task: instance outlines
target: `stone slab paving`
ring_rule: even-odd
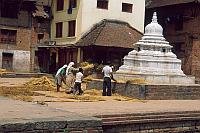
[[[11,99],[3,97],[0,97],[0,124],[12,122],[22,121],[26,121],[40,119],[49,119],[53,118],[65,120],[63,119],[88,119],[84,116],[108,115],[119,114],[142,113],[146,113],[167,112],[172,112],[195,111],[200,111],[200,100],[154,100],[142,102],[141,101],[131,102],[118,101],[86,102],[50,102],[44,105],[40,105],[35,103],[30,103]]]
[[[79,115],[74,112],[70,112],[56,108],[49,107],[46,105],[41,105],[34,103],[30,103],[11,99],[3,97],[0,97],[0,125],[6,124],[17,123],[35,122],[42,121],[52,121],[50,120],[57,121],[65,121],[84,120],[96,120],[96,118]]]
[[[52,103],[47,103],[49,107],[56,108],[64,111],[68,111],[89,116],[106,115],[124,114],[141,113],[148,113],[167,112],[174,112],[193,111],[200,111],[200,100],[152,100],[150,101],[141,101],[143,102],[138,101],[134,102],[116,101],[109,101],[103,102],[105,101],[99,102],[72,102]]]
[[[200,111],[200,100],[159,100],[141,101],[127,102],[117,101],[113,101],[111,97],[106,97],[108,101],[94,102],[50,102],[44,105],[40,105],[35,103],[30,103],[18,101],[3,97],[0,97],[0,124],[11,122],[26,121],[46,119],[60,119],[64,120],[69,119],[87,119],[89,118],[84,116],[108,115],[119,114],[142,113],[170,112],[194,111]],[[2,85],[10,85],[16,84],[20,85],[31,79],[29,78],[0,78],[0,83],[4,83]]]

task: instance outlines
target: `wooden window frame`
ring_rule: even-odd
[[[108,6],[109,2],[108,0],[97,0],[97,8],[100,9],[104,9],[108,10]]]
[[[122,12],[132,13],[133,11],[133,4],[127,3],[122,3]]]
[[[17,4],[14,4],[4,3],[0,10],[1,10],[0,13],[1,18],[2,17],[9,18],[17,19],[18,17],[18,8]]]
[[[56,23],[56,38],[61,38],[62,36],[63,22],[60,22]]]
[[[69,8],[76,8],[77,6],[77,0],[69,0]]]
[[[16,44],[17,32],[17,30],[4,29],[0,29],[0,41],[1,43],[12,44]]]
[[[78,7],[77,6],[77,0],[69,0],[69,4],[68,11],[67,9],[68,14],[72,14],[73,7],[74,8]]]
[[[71,20],[73,21],[68,21],[68,37],[74,37],[76,33],[76,20]]]
[[[56,5],[57,3],[56,7],[56,11],[60,11],[64,10],[64,0],[57,0],[57,1]]]

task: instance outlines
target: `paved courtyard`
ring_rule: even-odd
[[[115,114],[135,113],[166,112],[171,112],[194,111],[200,111],[200,100],[159,100],[139,101],[141,100],[132,101],[126,102],[128,101],[113,101],[111,97],[106,97],[108,101],[92,102],[47,102],[47,103],[43,105],[31,102],[30,103],[21,101],[18,101],[3,97],[0,97],[0,105],[1,109],[0,114],[0,119],[2,120],[15,119],[27,119],[49,117],[57,116],[61,116],[72,113],[79,114],[87,116],[106,115]],[[16,84],[19,85],[29,80],[30,79],[15,79],[1,78],[0,80],[1,86],[4,85],[12,85]]]

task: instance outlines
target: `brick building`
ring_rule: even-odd
[[[33,47],[35,45],[39,42],[43,40],[47,40],[49,37],[49,32],[46,30],[48,26],[46,27],[40,27],[47,23],[43,20],[44,16],[40,15],[45,13],[44,6],[39,4],[38,5],[36,0],[1,0],[0,3],[0,68],[3,68],[11,71],[20,72],[29,72],[34,70],[35,59]],[[41,9],[42,7],[42,12],[39,13],[39,9]],[[42,0],[40,0],[41,3]],[[48,10],[48,8],[45,9]]]
[[[173,47],[173,50],[178,57],[178,58],[182,60],[182,68],[185,74],[195,76],[197,79],[200,78],[200,52],[199,54],[200,48],[200,26],[199,28],[200,20],[200,1],[198,0],[151,0],[151,3],[147,6],[146,13],[146,22],[144,23],[148,24],[151,20],[151,17],[154,11],[156,11],[158,15],[158,19],[159,23],[163,26],[164,31],[164,35]]]

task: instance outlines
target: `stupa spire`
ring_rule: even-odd
[[[138,42],[133,45],[134,49],[130,52],[129,52],[127,56],[124,57],[124,63],[114,75],[115,79],[130,80],[134,78],[138,78],[139,77],[145,79],[148,83],[155,84],[183,84],[181,83],[190,84],[194,84],[194,79],[186,76],[181,69],[181,60],[177,59],[177,57],[171,50],[172,46],[166,40],[163,35],[163,30],[162,26],[158,23],[157,16],[156,12],[153,12],[152,22],[145,27],[145,32],[143,37]]]
[[[152,23],[158,23],[157,20],[157,13],[155,12],[154,11],[152,19]]]

